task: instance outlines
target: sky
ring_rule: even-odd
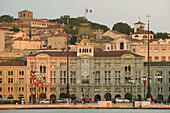
[[[40,19],[41,18],[54,19],[58,18],[63,15],[69,15],[76,18],[76,17],[85,16],[85,7],[92,10],[92,13],[90,13],[86,14],[86,18],[91,21],[97,23],[105,25],[112,29],[113,25],[117,23],[118,22],[122,22],[127,23],[132,27],[134,27],[134,23],[138,21],[139,21],[139,16],[141,21],[142,22],[146,24],[146,28],[147,30],[147,25],[148,17],[147,19],[148,12],[151,16],[150,21],[150,29],[155,32],[166,32],[170,33],[170,0],[0,0],[0,16],[6,14],[10,15],[16,18],[17,18],[18,14],[18,12],[25,9],[34,12],[34,18]]]

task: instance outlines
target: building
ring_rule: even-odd
[[[151,74],[150,78],[151,82],[150,81],[151,85],[150,85],[151,87],[151,92],[152,98],[156,99],[157,98],[158,98],[162,100],[166,100],[164,99],[170,98],[170,63],[169,61],[167,62],[150,62],[150,76]],[[147,67],[148,63],[146,62],[144,62],[144,74],[147,78],[148,73],[147,75],[148,68]],[[147,85],[146,88],[147,90]]]
[[[96,100],[103,100],[105,99],[110,100],[116,97],[124,97],[130,99],[132,98],[132,95],[140,95],[136,98],[140,97],[141,99],[143,92],[142,81],[141,81],[143,70],[142,72],[143,66],[143,61],[144,57],[133,53],[128,51],[99,51],[95,49],[95,45],[93,41],[94,37],[90,36],[91,33],[89,29],[90,29],[89,24],[81,24],[80,30],[78,38],[78,42],[76,43],[77,47],[77,51],[69,51],[70,60],[70,64],[69,62],[70,68],[69,74],[70,88],[70,94],[72,99],[79,98],[79,99],[83,96],[87,98],[92,98]],[[35,71],[35,70],[40,73],[44,80],[44,87],[47,89],[39,92],[41,94],[40,98],[44,97],[49,98],[53,95],[56,98],[66,98],[66,75],[67,71],[66,66],[66,61],[67,57],[66,51],[44,51],[39,53],[27,56],[27,61],[28,75],[30,75],[30,72]],[[135,80],[136,86],[131,85],[132,80]],[[137,92],[133,89],[137,86]],[[81,35],[83,32],[83,36]]]
[[[27,102],[27,94],[28,96],[27,89],[27,78],[28,80],[27,71],[27,67],[25,62],[15,61],[11,61],[9,62],[0,62],[0,98],[11,99],[18,99],[18,100],[22,98],[25,98]]]
[[[52,35],[48,37],[48,46],[50,49],[54,49],[61,50],[62,48],[66,48],[67,34],[68,33],[58,33],[53,35]],[[71,37],[70,33],[68,36],[69,37]]]
[[[5,29],[0,29],[0,51],[12,51],[13,48],[12,47],[13,42],[12,41],[12,32],[9,31]]]
[[[27,50],[32,49],[41,49],[42,45],[45,45],[45,40],[41,39],[31,39],[33,38],[30,39],[29,37],[23,36],[25,37],[19,37],[12,40],[13,42],[13,49],[16,50],[25,50],[29,49]]]

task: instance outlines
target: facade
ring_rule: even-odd
[[[89,24],[82,24],[80,28],[81,32],[78,38],[81,41],[76,43],[77,47],[77,51],[70,51],[69,54],[70,59],[69,66],[70,69],[69,74],[70,94],[72,99],[77,98],[81,98],[82,96],[86,98],[92,98],[95,100],[103,100],[105,99],[110,100],[116,97],[123,97],[130,99],[132,98],[131,94],[138,97],[135,98],[142,98],[142,93],[143,95],[142,89],[143,89],[141,80],[143,71],[142,72],[143,66],[143,61],[144,57],[127,51],[100,51],[96,50],[93,41],[95,37],[90,36],[90,32],[89,28]],[[67,57],[66,51],[45,51],[40,53],[35,54],[27,56],[27,61],[28,75],[30,75],[32,71],[37,71],[43,78],[45,82],[44,83],[45,90],[39,92],[39,97],[42,98],[42,97],[51,98],[53,94],[55,98],[66,98],[66,82],[67,80],[66,75],[67,71],[66,66],[66,61]],[[138,85],[131,85],[132,79]],[[85,25],[88,28],[84,29]],[[82,37],[81,33],[84,33]],[[27,82],[31,83],[30,81]]]
[[[150,70],[151,74],[150,72],[151,77],[150,75],[151,79],[151,94],[154,99],[158,98],[162,100],[164,100],[168,98],[170,98],[170,63],[169,61],[167,62],[150,62]],[[144,62],[144,75],[147,75],[147,69],[148,71],[147,64],[148,66],[147,62]],[[146,88],[147,90],[147,85]]]
[[[45,43],[45,40],[41,39],[31,39],[28,37],[19,37],[17,38],[16,38],[12,40],[14,44],[13,45],[13,49],[15,50],[19,50],[34,49],[41,49],[42,45],[46,44]]]
[[[0,98],[11,99],[18,99],[18,100],[22,98],[28,99],[27,98],[27,72],[26,74],[27,70],[27,67],[25,63],[26,62],[15,61],[11,61],[13,62],[1,62],[0,65]]]
[[[13,33],[4,29],[0,29],[0,51],[12,51],[13,48],[12,47],[13,42],[12,41],[12,35],[11,34]]]
[[[58,33],[53,35],[52,35],[48,37],[48,47],[52,49],[56,49],[61,50],[62,48],[66,48],[67,34],[68,33]],[[71,37],[71,35],[68,36]]]

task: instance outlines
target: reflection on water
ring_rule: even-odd
[[[153,109],[154,110],[148,109],[142,109],[144,110],[140,109],[37,109],[35,110],[0,110],[0,113],[133,113],[131,112],[138,113],[170,113],[170,110],[162,110],[164,109],[159,110]]]

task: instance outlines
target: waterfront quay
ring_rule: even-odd
[[[18,105],[5,104],[0,106],[0,110],[5,110],[20,109],[170,109],[170,105],[156,104],[146,106],[141,108],[142,107],[133,107],[133,105],[131,104],[113,104],[110,106],[104,106],[97,104],[93,105],[95,104],[76,104],[78,105],[70,104],[71,105],[63,104],[45,104],[29,105],[30,104]]]

